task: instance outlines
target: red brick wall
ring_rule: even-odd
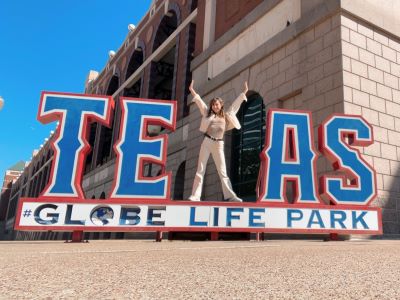
[[[251,11],[258,5],[263,1],[261,0],[218,0],[216,4],[216,12],[215,35],[215,41],[220,37],[238,22],[242,19]]]

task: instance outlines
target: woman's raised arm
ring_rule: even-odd
[[[244,88],[243,93],[246,95],[248,91],[248,84],[246,80],[244,83]]]
[[[194,80],[192,80],[190,86],[189,85],[189,90],[193,97],[193,100],[197,105],[199,109],[202,116],[206,116],[207,112],[207,106],[201,98],[199,94],[194,90]]]
[[[233,102],[231,106],[227,109],[227,113],[232,113],[230,114],[236,115],[243,101],[247,101],[246,93],[248,92],[248,85],[246,80],[244,83],[244,85],[243,92],[239,94],[239,95]]]
[[[189,90],[193,97],[195,97],[197,94],[195,90],[194,89],[194,80],[192,80],[190,86],[189,85]]]

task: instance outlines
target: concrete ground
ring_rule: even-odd
[[[369,299],[400,299],[400,240],[370,240],[335,242],[304,241],[224,242],[190,242],[178,241],[157,243],[152,241],[111,240],[77,244],[67,244],[60,241],[26,242],[0,242],[0,299],[42,298],[53,299],[67,298],[76,299],[102,298],[107,299]]]

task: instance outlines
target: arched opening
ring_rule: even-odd
[[[53,153],[52,149],[49,149],[47,153],[46,160],[46,161],[50,160],[53,155]]]
[[[178,168],[175,178],[175,182],[174,189],[173,199],[178,200],[183,200],[184,189],[185,173],[185,162],[182,162]]]
[[[32,176],[34,176],[38,170],[39,168],[39,163],[38,161],[35,165],[34,169],[33,170]]]
[[[40,194],[43,190],[46,184],[46,175],[45,170],[42,170],[40,174],[40,179],[39,183],[38,196],[40,195]]]
[[[157,31],[153,44],[152,52],[154,52],[176,29],[178,24],[178,19],[175,11],[171,10],[163,17],[163,18],[160,23],[158,28]]]
[[[85,170],[85,174],[91,171],[91,167],[92,163],[94,150],[93,148],[95,144],[95,140],[97,127],[97,123],[94,122],[90,124],[89,129],[87,132],[88,136],[87,135],[87,140],[91,148],[91,149],[87,156],[86,155]]]
[[[106,198],[104,190],[101,194],[99,199],[105,199]]]
[[[50,170],[49,166],[46,166],[44,170],[44,179],[42,183],[41,190],[42,191],[43,191],[45,187],[46,187],[49,182],[50,176]]]
[[[177,52],[175,44],[166,54],[157,61],[153,61],[151,64],[151,68],[149,90],[149,98],[162,99],[169,100],[175,98],[175,81],[176,71],[175,69]],[[152,52],[154,52],[176,29],[178,25],[178,19],[174,11],[169,11],[163,18],[160,23],[154,38]]]
[[[44,163],[45,165],[46,158],[44,155],[41,160],[40,167],[40,168],[43,167]]]
[[[125,79],[127,79],[143,64],[144,56],[143,51],[141,47],[138,47],[133,53],[130,59],[127,69]],[[138,79],[132,86],[128,87],[124,90],[124,96],[131,97],[140,97],[141,87],[141,79]]]
[[[198,0],[192,0],[190,7],[192,12],[193,11],[197,8],[198,4]]]
[[[138,47],[133,53],[128,64],[127,70],[125,76],[126,81],[130,76],[136,72],[139,67],[143,64],[144,58],[144,51],[142,47]],[[136,80],[131,86],[127,86],[123,91],[123,95],[127,97],[134,97],[138,98],[141,97],[142,83],[143,78],[141,74],[141,77]],[[115,144],[119,134],[121,118],[121,107],[119,102],[116,102],[114,114],[113,127],[112,145]],[[110,157],[115,157],[115,153],[111,150]]]
[[[96,160],[96,166],[101,165],[108,161],[111,153],[113,126],[110,128],[103,126],[101,126]],[[117,90],[119,86],[119,78],[117,75],[113,75],[110,81],[106,94],[110,96],[114,94]],[[113,122],[113,120],[110,121]]]
[[[39,195],[41,191],[41,186],[42,176],[42,172],[41,172],[36,176],[37,180],[35,186],[35,191],[34,196],[36,199]]]
[[[232,136],[231,176],[233,189],[244,201],[256,201],[256,188],[258,175],[260,164],[259,154],[264,146],[265,136],[265,118],[266,120],[265,108],[262,97],[257,93],[249,93],[247,102],[243,104],[237,115],[242,127],[240,130],[234,130]]]
[[[28,197],[33,197],[34,195],[33,196],[34,186],[34,181],[33,179],[29,181],[29,184]]]
[[[148,91],[148,98],[169,100],[174,99],[176,94],[175,90],[176,74],[177,58],[178,50],[177,52],[178,37],[175,44],[164,54],[165,55],[156,61],[152,61],[150,69],[150,77]],[[178,25],[178,17],[174,11],[170,10],[162,19],[157,29],[153,42],[152,52],[154,52],[176,29]],[[144,171],[144,176],[150,177],[155,176],[160,170],[160,166],[156,166],[155,164],[147,163],[143,169]]]
[[[184,66],[185,70],[185,83],[182,87],[183,91],[180,92],[183,98],[182,105],[182,117],[185,117],[189,115],[188,97],[190,93],[189,90],[189,86],[191,82],[192,78],[192,73],[190,69],[191,62],[194,57],[195,46],[196,32],[196,23],[190,23],[186,30],[188,31],[187,39],[185,45],[186,65]]]
[[[116,90],[117,92],[117,90],[119,86],[119,76],[115,74],[116,75],[113,75],[111,79],[107,90],[106,95],[110,95],[109,96],[113,95]]]

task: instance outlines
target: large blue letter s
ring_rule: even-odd
[[[373,143],[373,133],[372,128],[361,116],[356,116],[340,115],[336,114],[328,118],[319,128],[319,145],[320,151],[324,153],[332,163],[335,170],[344,172],[347,175],[326,175],[321,178],[322,186],[322,194],[326,196],[332,201],[337,204],[360,205],[367,205],[376,197],[376,181],[375,172],[371,166],[362,158],[359,151],[349,145],[362,146],[367,146]],[[346,141],[346,137],[350,139],[350,142]]]

